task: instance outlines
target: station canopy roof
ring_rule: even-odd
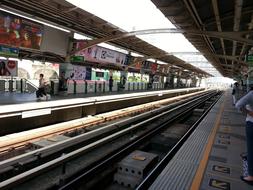
[[[130,51],[136,52],[141,54],[148,58],[156,58],[173,66],[174,65],[181,68],[185,71],[186,70],[193,72],[197,75],[206,76],[212,76],[205,71],[198,68],[182,60],[173,55],[169,54],[165,51],[158,48],[138,38],[134,35],[127,35],[126,36],[127,32],[120,28],[100,18],[95,15],[83,10],[64,0],[1,0],[0,7],[1,8],[32,18],[56,25],[76,32],[85,34],[95,39],[109,39],[110,43],[114,45]],[[112,36],[123,36],[121,37],[115,38]],[[157,5],[160,6],[158,1],[156,1]],[[166,0],[161,2],[167,2]]]
[[[231,78],[244,75],[248,72],[248,66],[245,60],[245,56],[249,50],[253,45],[252,35],[253,35],[253,0],[214,0],[210,1],[202,0],[151,0],[164,15],[167,18],[179,29],[184,31],[184,35],[207,59],[223,76]]]

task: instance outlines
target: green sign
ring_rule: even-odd
[[[72,56],[70,59],[71,62],[84,62],[84,57],[82,56]]]
[[[18,57],[19,51],[19,49],[17,48],[8,47],[4,46],[0,46],[0,56],[13,57]]]
[[[253,67],[253,55],[247,55],[247,62],[249,65],[249,66]]]

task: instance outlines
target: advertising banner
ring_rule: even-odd
[[[126,55],[124,65],[128,65],[132,64],[133,61],[133,57],[130,55]]]
[[[80,51],[75,54],[77,56],[82,56],[85,58],[83,59],[91,62],[98,62],[97,55],[97,46],[93,46],[91,47]],[[83,44],[87,43],[85,42],[81,41],[83,42],[76,42],[75,45],[76,45],[75,49],[82,49],[83,45]]]
[[[3,11],[0,11],[0,44],[2,44],[17,47],[21,47],[33,49],[40,49],[41,42],[42,38],[43,29],[43,25],[40,24],[17,16]]]
[[[17,76],[18,63],[17,61],[9,60],[4,60],[0,59],[0,76]]]
[[[3,46],[0,45],[0,56],[14,57],[18,57],[19,51],[19,49],[17,48],[15,48]]]
[[[119,65],[124,65],[126,57],[126,55],[122,53],[116,51],[101,47],[98,47],[97,51],[97,55],[96,57],[99,61],[107,63],[113,63]]]
[[[93,46],[86,49],[82,50],[87,42],[85,40],[82,40],[75,42],[73,48],[76,50],[81,50],[74,55],[79,56],[83,56],[85,61],[86,60],[92,62],[106,63],[110,63],[119,65],[123,65],[127,64],[126,55],[122,53],[116,51],[101,47],[97,46]]]
[[[91,69],[84,66],[74,65],[73,65],[69,63],[64,63],[66,64],[60,64],[60,72],[61,76],[65,75],[64,76],[65,79],[78,80],[90,80],[91,78]]]
[[[143,65],[143,69],[146,70],[151,70],[151,68],[152,62],[148,61],[144,61]]]
[[[157,64],[156,63],[152,63],[151,66],[151,70],[153,74],[155,74],[157,70]]]

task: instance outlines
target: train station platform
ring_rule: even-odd
[[[232,104],[231,92],[227,91],[215,105],[191,135],[169,163],[150,187],[149,190],[168,190],[166,189],[174,190],[199,190],[197,189],[206,190],[239,190],[237,189],[248,190],[253,189],[253,187],[242,181],[240,177],[243,173],[242,159],[240,156],[241,153],[245,153],[246,149],[245,126],[245,116],[236,109]]]
[[[8,128],[4,127],[1,128],[0,135],[5,135],[26,130],[34,129],[40,127],[53,124],[72,120],[92,115],[94,115],[111,111],[141,104],[173,97],[181,95],[203,91],[205,89],[197,87],[198,88],[188,88],[152,91],[129,93],[117,93],[89,94],[79,94],[73,95],[52,97],[51,101],[39,101],[33,100],[36,98],[35,94],[9,94],[5,94],[5,96],[0,96],[0,126],[8,126]],[[5,102],[2,105],[1,102]]]

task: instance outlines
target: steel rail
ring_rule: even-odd
[[[191,104],[195,103],[195,106],[200,104],[207,100],[206,99],[210,98],[210,94],[208,94],[204,96],[188,102],[181,105],[177,107],[163,113],[159,114],[154,117],[140,123],[132,126],[128,128],[103,138],[86,146],[67,154],[55,159],[35,168],[18,175],[0,183],[0,188],[10,188],[14,186],[41,174],[60,165],[62,166],[63,165],[67,162],[91,150],[92,150],[97,147],[105,144],[126,134],[127,134],[143,125],[148,123],[167,114],[172,113],[177,110]],[[178,115],[180,115],[184,114],[188,112],[188,108],[187,110],[180,114]],[[170,119],[174,120],[179,117],[174,116]],[[160,127],[159,127],[154,130],[157,131],[162,128]],[[136,142],[140,142],[140,140],[138,140],[133,144],[136,144]],[[194,106],[190,106],[191,109]],[[203,101],[203,98],[207,98],[205,99]],[[149,133],[150,137],[151,133]]]
[[[158,114],[184,103],[188,102],[193,99],[199,97],[203,96],[203,94],[198,94],[193,97],[171,104],[167,106],[162,107],[155,110],[151,110],[151,111],[140,114],[129,119],[125,119],[117,122],[86,133],[80,135],[57,143],[25,154],[0,162],[0,173],[8,168],[13,167],[13,166],[17,167],[20,165],[25,165],[19,163],[27,163],[28,160],[33,161],[44,158],[55,153],[75,145],[78,144],[83,143],[86,141],[90,141],[95,138],[97,138],[101,136],[110,135],[110,133],[116,130],[120,130],[121,128],[143,119],[150,117],[154,114]],[[207,94],[211,93],[213,92],[209,92]]]
[[[159,131],[165,126],[169,123],[170,123],[181,117],[181,116],[185,114],[191,109],[201,104],[207,100],[205,100],[201,102],[197,102],[197,105],[194,105],[187,109],[182,112],[176,116],[171,118],[171,119],[162,125],[154,129],[156,130],[149,132],[137,140],[127,145],[123,148],[121,149],[113,155],[103,161],[96,166],[92,168],[86,172],[76,178],[65,185],[59,188],[59,190],[64,190],[73,189],[73,188],[78,186],[80,181],[84,182],[92,177],[88,177],[97,173],[100,168],[104,168],[109,165],[112,165],[114,161],[115,160],[119,158],[125,152],[129,152],[129,149],[131,149],[137,145],[144,140],[150,138],[153,134],[158,132]],[[175,111],[173,108],[172,112]],[[181,105],[184,106],[186,105]]]
[[[137,190],[143,190],[148,189],[161,172],[166,166],[173,157],[184,143],[185,143],[188,138],[208,113],[217,102],[221,96],[220,94],[220,97],[215,100],[212,104],[201,116],[181,138],[173,147],[158,164],[149,174],[136,189]]]

